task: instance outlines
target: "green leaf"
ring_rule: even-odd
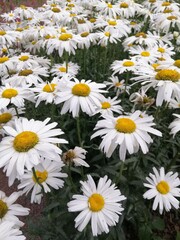
[[[153,220],[152,224],[152,228],[155,229],[160,230],[161,231],[165,229],[165,225],[164,220],[159,217],[157,217]]]
[[[180,232],[177,232],[176,239],[176,240],[180,240]]]
[[[148,225],[144,225],[140,227],[139,230],[139,239],[142,240],[151,240],[152,231],[150,227]]]

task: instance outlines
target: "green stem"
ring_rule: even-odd
[[[71,173],[71,164],[69,164],[68,167],[68,175],[70,182],[71,185],[74,191],[76,192],[76,189],[74,185]]]
[[[66,68],[66,73],[68,73],[68,65],[69,57],[68,52],[65,52],[65,56]]]
[[[124,167],[124,161],[121,161],[119,172],[119,173],[116,183],[117,184],[120,182],[122,175]]]
[[[32,169],[33,175],[35,179],[39,186],[40,185],[42,189],[43,194],[45,192],[44,189],[43,185],[41,184],[43,183],[40,183],[39,179],[36,174],[35,168],[33,167]]]
[[[16,112],[17,117],[19,118],[19,115],[18,110],[16,106],[14,106],[14,108]]]
[[[81,134],[80,123],[80,119],[78,116],[76,119],[77,135],[78,135],[79,146],[82,147],[82,143]]]

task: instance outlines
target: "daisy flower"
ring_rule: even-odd
[[[17,108],[17,113],[16,111],[14,108],[2,108],[4,109],[0,109],[0,128],[5,125],[12,123],[12,122],[17,116],[18,113],[18,117],[21,114],[23,114],[25,109],[19,108]]]
[[[114,111],[116,113],[122,113],[123,109],[120,105],[121,100],[118,100],[116,95],[116,97],[112,98],[110,97],[106,98],[104,97],[101,102],[101,107],[97,107],[96,112],[93,114],[101,113],[101,115],[107,115],[105,114],[112,115],[113,115]]]
[[[101,1],[97,4],[96,8],[99,12],[99,14],[104,16],[107,17],[112,18],[116,18],[119,14],[120,16],[120,11],[119,7],[110,3],[110,2]]]
[[[69,74],[68,75],[73,77],[76,76],[80,68],[77,63],[74,63],[70,61],[69,63],[68,61],[68,67],[66,70],[66,62],[64,62],[61,64],[57,64],[53,65],[52,69],[50,70],[52,71],[50,71],[53,76],[56,75],[54,76],[61,77],[65,75],[65,74]]]
[[[17,66],[16,66],[18,70],[26,69],[36,67],[40,66],[39,65],[36,60],[33,59],[33,56],[28,53],[22,53],[18,56],[13,57],[13,59]]]
[[[32,102],[34,101],[34,96],[31,90],[27,87],[19,87],[11,86],[10,84],[6,84],[5,86],[0,87],[0,109],[3,108],[7,107],[9,104],[13,104],[17,107],[24,107],[25,101],[25,99]]]
[[[170,134],[173,134],[173,138],[180,130],[180,114],[173,114],[176,118],[169,126],[169,127],[171,130]]]
[[[5,221],[1,223],[0,224],[0,230],[1,234],[0,236],[0,240],[15,240],[13,239],[20,240],[24,240],[26,239],[24,235],[22,235],[22,231],[21,231],[17,228],[13,222]]]
[[[64,165],[60,159],[60,157],[58,162],[55,162],[45,158],[41,158],[40,160],[40,164],[38,164],[35,168],[35,174],[30,170],[25,170],[25,172],[21,179],[21,183],[18,185],[18,189],[23,189],[22,193],[26,193],[26,196],[32,189],[31,198],[31,203],[36,203],[40,204],[43,195],[42,192],[42,188],[43,186],[43,191],[46,193],[51,191],[51,188],[58,189],[63,187],[64,183],[64,181],[60,178],[64,178],[67,177],[67,173],[61,173],[62,168]]]
[[[180,93],[176,96],[174,97],[176,98],[172,98],[169,103],[169,107],[172,108],[176,109],[180,108]]]
[[[170,31],[170,29],[176,29],[180,30],[180,16],[174,15],[166,16],[166,14],[160,13],[158,14],[157,14],[154,20],[155,24],[155,27],[160,30],[166,33]]]
[[[129,91],[130,87],[128,86],[126,86],[125,81],[126,80],[121,80],[121,82],[117,76],[111,76],[109,79],[112,81],[110,82],[111,81],[106,81],[104,82],[108,88],[108,90],[112,88],[114,88],[114,92],[115,91],[117,96],[119,96],[119,94],[123,92],[127,92],[129,95]]]
[[[2,224],[2,222],[7,221],[13,222],[13,223],[18,226],[22,226],[25,224],[19,220],[17,216],[25,216],[29,214],[29,210],[28,208],[24,208],[22,205],[18,204],[14,204],[19,197],[21,196],[21,192],[14,192],[8,197],[6,196],[4,192],[0,191],[0,224]]]
[[[0,45],[7,45],[5,46],[11,45],[16,42],[18,37],[20,37],[20,33],[19,33],[15,31],[5,30],[1,29],[0,32]]]
[[[132,72],[136,71],[137,67],[136,60],[134,59],[126,59],[119,61],[120,60],[116,60],[112,63],[110,68],[112,69],[113,73],[114,76],[117,73],[121,74],[122,73],[128,71],[132,71]]]
[[[176,209],[180,208],[179,207],[179,202],[176,198],[176,197],[180,197],[180,187],[180,180],[178,177],[178,173],[173,173],[172,171],[165,174],[165,171],[163,167],[160,168],[159,173],[158,171],[154,166],[153,169],[154,174],[150,173],[148,178],[147,176],[146,179],[149,183],[144,183],[145,188],[146,187],[150,189],[144,193],[143,197],[146,199],[150,199],[155,198],[154,200],[152,210],[156,210],[159,204],[159,213],[162,214],[164,209],[168,212],[172,207],[172,206]]]
[[[27,7],[24,5],[20,5],[20,7],[17,7],[14,11],[15,14],[19,17],[20,17],[21,20],[30,18],[34,18],[33,17],[35,13],[35,10],[31,7]]]
[[[143,88],[146,92],[150,87],[152,87],[157,91],[156,104],[157,106],[161,106],[163,102],[163,101],[170,102],[172,98],[176,97],[179,93],[180,89],[180,70],[178,69],[169,68],[157,69],[152,68],[154,67],[149,67],[146,64],[146,68],[142,67],[141,69],[137,70],[136,74],[140,76],[132,78],[132,80],[138,81],[142,81]]]
[[[81,233],[84,229],[91,220],[91,227],[93,236],[96,236],[104,232],[107,233],[109,232],[109,227],[114,226],[119,222],[119,216],[124,209],[122,208],[121,201],[126,200],[125,196],[121,195],[121,193],[107,176],[100,178],[97,187],[93,179],[90,175],[87,175],[88,181],[80,181],[81,185],[82,185],[81,189],[84,195],[72,195],[73,200],[68,203],[68,212],[81,212],[75,219],[75,226]]]
[[[139,92],[135,92],[131,94],[129,100],[135,104],[136,105],[140,105],[144,107],[147,107],[152,105],[155,101],[155,99],[148,96],[144,90],[143,89],[142,87]]]
[[[22,87],[35,85],[39,83],[43,83],[43,77],[47,77],[49,76],[49,72],[47,68],[40,66],[36,67],[26,68],[21,69],[15,74],[11,77],[8,78],[1,82],[5,83],[9,83],[9,84],[18,86]]]
[[[148,146],[154,140],[150,137],[149,133],[159,136],[163,136],[161,132],[151,127],[155,125],[153,122],[153,117],[148,115],[144,117],[141,116],[141,111],[135,111],[134,113],[128,116],[124,115],[115,118],[115,117],[107,115],[103,116],[104,119],[98,121],[94,129],[94,130],[98,130],[91,136],[91,139],[101,135],[102,141],[99,148],[103,151],[109,159],[119,144],[119,157],[123,162],[126,158],[126,151],[130,154],[136,153],[140,147],[143,153],[145,154],[149,151]]]
[[[25,167],[29,170],[33,167],[40,163],[40,156],[45,157],[52,160],[58,161],[59,156],[62,152],[60,148],[55,145],[59,143],[63,144],[68,142],[66,140],[55,137],[63,134],[60,128],[55,128],[58,124],[55,122],[48,124],[51,118],[48,118],[43,121],[34,120],[34,119],[29,120],[25,118],[18,118],[20,119],[15,119],[13,127],[8,126],[4,126],[4,129],[7,135],[1,142],[0,149],[0,159],[1,157],[0,167],[6,166],[5,167],[6,174],[9,178],[10,175],[9,184],[11,185],[16,177],[24,174]]]
[[[129,0],[122,1],[124,0],[120,1],[119,1],[117,5],[119,5],[120,15],[121,16],[125,17],[126,18],[130,18],[135,16],[135,13],[139,12],[141,9],[141,5],[134,2],[135,1]]]
[[[91,80],[87,80],[87,81],[83,80],[79,81],[78,79],[74,78],[75,79],[68,82],[66,88],[64,88],[63,91],[56,94],[60,97],[56,100],[56,104],[58,104],[64,102],[64,104],[61,111],[61,114],[64,114],[68,112],[72,112],[72,116],[74,117],[78,117],[79,115],[80,109],[84,112],[89,115],[92,115],[95,111],[95,107],[101,105],[100,102],[103,96],[101,93],[106,91],[101,89],[101,88],[105,88],[105,85],[103,84],[92,82]]]
[[[66,152],[63,155],[62,159],[64,162],[65,163],[69,165],[73,163],[74,163],[75,166],[79,166],[90,167],[89,164],[88,164],[84,161],[85,157],[85,156],[87,152],[86,150],[80,147],[76,146],[74,149],[70,149]]]
[[[88,49],[90,46],[95,44],[96,43],[97,35],[96,33],[84,32],[82,32],[77,35],[78,48],[82,49],[86,49],[84,48]]]
[[[66,80],[61,80],[58,78],[52,78],[54,79],[50,82],[46,82],[38,84],[33,88],[32,89],[33,92],[35,92],[35,100],[36,102],[35,107],[39,107],[38,106],[43,100],[45,103],[46,104],[51,103],[55,103],[56,105],[56,100],[59,99],[58,92],[60,92],[60,88],[63,88],[67,83],[67,79],[69,79],[69,77],[67,77]],[[65,79],[64,77],[63,79]]]
[[[107,31],[106,29],[103,31],[97,32],[97,35],[98,45],[102,45],[100,46],[104,47],[108,45],[108,43],[112,43],[117,44],[121,37],[116,31]]]
[[[13,69],[14,67],[14,61],[11,60],[13,59],[7,56],[3,56],[1,57],[0,58],[0,76],[3,77],[5,75],[9,75],[9,70]]]

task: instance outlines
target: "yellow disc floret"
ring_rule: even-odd
[[[168,7],[167,6],[171,5],[171,3],[169,2],[164,2],[163,1],[162,6]]]
[[[102,105],[102,109],[107,109],[111,107],[111,104],[108,102],[102,102],[101,105]]]
[[[22,56],[18,59],[21,61],[27,61],[29,58],[30,57],[25,55],[23,56]]]
[[[82,96],[84,97],[89,96],[91,90],[89,86],[87,84],[83,83],[77,83],[79,84],[75,84],[72,89],[72,94],[78,96]]]
[[[107,3],[107,6],[108,8],[112,8],[112,4],[111,3]]]
[[[112,26],[116,26],[117,24],[116,20],[108,20],[108,24]]]
[[[161,47],[159,47],[158,50],[158,52],[163,53],[165,53],[165,49]]]
[[[120,4],[120,8],[128,8],[130,6],[126,3],[124,2]]]
[[[162,194],[167,194],[170,190],[169,184],[165,181],[164,182],[163,180],[159,182],[156,187],[157,191]]]
[[[9,60],[9,58],[5,56],[4,57],[0,57],[0,64],[1,64]]]
[[[59,40],[63,41],[67,41],[73,38],[73,35],[69,33],[62,33],[59,38]]]
[[[175,20],[179,19],[175,16],[168,16],[167,19],[171,21],[171,20]]]
[[[0,198],[0,219],[1,219],[5,216],[8,211],[8,207],[6,203],[2,200]]]
[[[27,76],[33,73],[34,72],[30,69],[23,69],[25,70],[21,70],[18,75],[21,76]]]
[[[6,123],[9,122],[12,118],[12,114],[11,114],[7,112],[8,113],[4,113],[0,114],[0,124]]]
[[[57,85],[57,84],[52,83],[50,84],[46,84],[43,89],[44,92],[48,92],[49,93],[54,92]]]
[[[54,6],[51,10],[55,13],[58,13],[62,11],[58,8],[56,6],[55,8]]]
[[[35,171],[36,177],[34,175],[32,178],[35,183],[41,183],[45,182],[48,177],[48,173],[45,169],[43,172],[37,170]]]
[[[176,59],[173,65],[179,68],[180,68],[180,59],[177,60]]]
[[[66,72],[66,67],[63,67],[63,66],[59,68],[59,71],[62,72]]]
[[[97,193],[95,193],[91,195],[88,200],[89,205],[89,209],[93,212],[97,212],[102,210],[105,204],[105,202],[103,196]]]
[[[7,89],[2,92],[2,97],[5,98],[12,99],[10,98],[14,97],[18,95],[18,91],[12,88],[8,89]]]
[[[134,62],[130,61],[125,61],[123,64],[124,67],[130,67],[134,66]]]
[[[143,32],[139,32],[134,36],[137,37],[147,38],[147,35]]]
[[[23,132],[22,132],[16,136],[13,142],[13,146],[16,151],[19,152],[27,152],[31,149],[39,142],[39,138],[37,134],[31,131],[25,131]]]
[[[0,36],[4,36],[6,33],[6,31],[2,30],[0,30]]]
[[[174,82],[178,82],[180,78],[180,73],[178,71],[170,69],[163,69],[161,70],[156,74],[155,79],[158,80],[168,80]]]
[[[141,56],[145,57],[149,57],[150,55],[151,54],[147,51],[143,51],[142,53],[141,51]]]
[[[134,121],[128,118],[120,118],[118,119],[117,119],[116,123],[115,128],[118,132],[125,133],[133,133],[136,129],[136,125]]]
[[[82,38],[83,37],[87,37],[89,34],[89,32],[84,32],[80,34]]]

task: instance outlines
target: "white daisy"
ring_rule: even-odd
[[[23,189],[22,193],[26,193],[26,196],[32,189],[31,198],[31,203],[36,203],[40,204],[43,195],[42,190],[46,193],[51,191],[51,188],[58,189],[63,187],[64,183],[64,181],[60,178],[64,178],[67,177],[67,174],[61,172],[62,168],[64,165],[60,159],[60,157],[58,162],[55,162],[45,158],[41,158],[40,160],[40,164],[38,164],[35,168],[35,172],[34,174],[32,170],[25,170],[25,172],[21,179],[20,178],[21,183],[18,185],[18,189]]]
[[[169,126],[169,127],[171,130],[170,134],[173,134],[173,138],[180,130],[180,114],[173,114],[176,118]]]
[[[132,72],[136,71],[137,67],[137,64],[135,59],[124,59],[122,60],[115,60],[112,64],[110,68],[113,70],[113,75],[115,75],[117,73],[121,74],[121,73],[129,71],[133,71]]]
[[[172,171],[165,174],[165,171],[163,167],[160,168],[159,173],[158,171],[154,166],[153,169],[154,174],[150,173],[148,178],[147,176],[146,179],[149,182],[144,184],[145,187],[150,188],[147,192],[144,193],[143,197],[146,199],[150,199],[155,198],[154,201],[152,209],[156,210],[159,204],[159,213],[162,214],[164,209],[169,212],[172,207],[172,206],[176,209],[180,208],[179,207],[179,201],[174,197],[180,197],[180,187],[180,180],[178,177],[178,173],[173,173]]]
[[[98,130],[91,137],[91,139],[101,135],[102,141],[100,145],[100,149],[103,150],[107,157],[111,157],[112,154],[119,144],[119,157],[123,162],[126,158],[126,151],[130,154],[136,153],[139,149],[139,145],[144,155],[149,151],[148,144],[152,143],[153,139],[150,137],[149,133],[151,133],[158,136],[162,136],[161,132],[151,127],[155,125],[153,122],[153,117],[149,116],[141,117],[141,111],[135,111],[134,113],[128,116],[122,115],[116,118],[112,116],[107,115],[103,116],[104,119],[97,122],[94,130]]]
[[[11,185],[16,177],[23,175],[25,167],[29,170],[33,167],[40,163],[40,156],[45,157],[52,160],[58,161],[59,156],[62,152],[60,148],[54,144],[61,143],[67,143],[67,141],[63,139],[55,137],[63,134],[60,128],[55,128],[58,124],[55,122],[48,124],[51,118],[48,118],[43,121],[34,120],[34,119],[29,120],[25,118],[20,118],[15,120],[13,127],[8,126],[4,126],[7,136],[3,138],[1,142],[0,149],[0,156],[1,160],[0,163],[0,167],[6,166],[5,168],[6,174],[9,178],[10,175],[9,184]]]
[[[27,87],[18,87],[12,86],[8,84],[7,84],[4,86],[0,87],[0,109],[3,108],[7,107],[9,104],[13,104],[17,107],[24,107],[25,101],[25,99],[32,102],[34,101],[34,96],[31,90]]]
[[[96,236],[104,232],[109,233],[109,227],[114,226],[119,222],[119,216],[124,209],[122,208],[121,201],[126,199],[121,193],[107,176],[100,178],[97,187],[92,177],[89,175],[87,175],[88,180],[83,182],[83,181],[80,182],[82,186],[81,189],[84,195],[73,195],[73,200],[68,203],[68,212],[82,212],[75,218],[75,227],[81,232],[87,225],[91,220],[91,227],[93,236]]]
[[[110,81],[106,81],[104,82],[108,88],[108,90],[112,88],[114,88],[114,92],[115,91],[117,96],[119,96],[121,93],[126,92],[129,94],[129,91],[130,87],[125,84],[125,80],[121,80],[121,82],[117,76],[112,76],[108,79],[110,79]]]
[[[14,67],[14,62],[11,60],[13,59],[7,56],[3,56],[1,57],[0,58],[0,76],[3,77],[5,75],[9,75],[9,70],[13,69]]]
[[[179,93],[176,97],[175,95],[175,98],[172,98],[169,103],[169,107],[171,108],[178,109],[180,108],[180,95]]]
[[[50,71],[53,76],[56,75],[54,76],[61,77],[65,75],[65,74],[69,74],[68,75],[73,77],[76,76],[80,68],[77,63],[74,63],[70,61],[69,63],[68,61],[68,66],[66,66],[66,62],[64,62],[61,64],[57,64],[53,65],[52,69],[50,70],[52,71]],[[65,68],[68,67],[67,69]]]
[[[113,113],[120,113],[118,114],[122,113],[123,109],[120,104],[121,100],[118,100],[116,95],[116,97],[112,98],[110,97],[106,98],[104,97],[101,102],[101,107],[97,107],[96,112],[93,114],[101,113],[101,115],[107,114],[109,115],[113,115]]]
[[[90,167],[89,164],[88,164],[84,161],[85,157],[85,156],[87,152],[86,150],[80,147],[77,147],[77,145],[74,149],[70,149],[66,152],[64,153],[62,158],[65,163],[69,165],[69,164],[74,163],[75,166],[79,166]]]
[[[14,224],[18,226],[22,226],[25,224],[19,220],[17,216],[25,216],[29,214],[29,210],[28,208],[24,208],[22,205],[18,204],[14,204],[19,197],[20,197],[22,192],[13,192],[8,198],[4,192],[0,191],[0,224],[5,221],[9,221],[14,223]]]
[[[16,227],[14,223],[13,222],[5,221],[1,223],[0,224],[0,230],[1,234],[0,236],[0,240],[24,240],[26,239],[24,235],[22,235],[22,231],[21,231],[17,228]]]
[[[103,96],[100,92],[106,92],[105,90],[101,90],[101,88],[105,88],[105,85],[100,83],[92,82],[91,80],[87,80],[87,81],[83,80],[79,81],[78,79],[74,78],[74,82],[73,80],[68,82],[66,88],[61,92],[57,93],[58,97],[60,98],[56,100],[56,104],[58,104],[64,102],[64,104],[61,111],[61,114],[65,114],[67,111],[72,112],[72,116],[75,117],[79,116],[80,109],[84,112],[89,115],[92,115],[95,111],[95,107],[101,105],[100,102]]]
[[[20,37],[20,33],[15,31],[7,30],[2,30],[4,29],[0,30],[0,45],[7,45],[5,46],[11,45],[16,42],[18,37]]]

